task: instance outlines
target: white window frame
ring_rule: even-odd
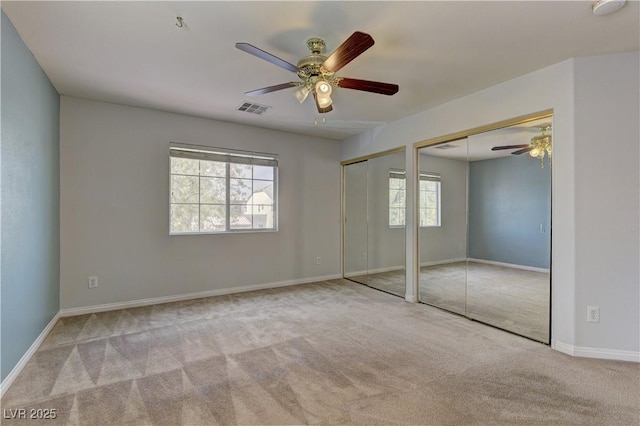
[[[441,200],[441,178],[440,174],[428,172],[420,172],[419,177],[420,182],[425,181],[432,181],[437,182],[437,199],[436,203],[437,217],[437,224],[426,225],[421,222],[421,210],[430,208],[419,205],[418,218],[419,226],[424,228],[429,227],[441,227],[441,211],[442,207]],[[397,190],[397,188],[391,188],[392,179],[406,179],[406,171],[403,170],[389,169],[389,192],[390,194],[392,189]],[[391,196],[389,196],[389,216],[388,218],[389,228],[404,228],[406,225],[406,215],[405,218],[405,223],[399,224],[391,224],[391,210],[398,208],[391,205]],[[422,198],[421,192],[434,192],[432,191],[423,191],[420,184],[417,192],[419,196],[418,201],[419,203]],[[404,190],[405,194],[404,198],[406,204],[406,185]]]
[[[169,235],[189,235],[243,233],[278,232],[278,155],[272,154],[205,146],[194,145],[171,142],[169,148]],[[250,228],[234,229],[231,224],[231,206],[236,204],[231,203],[230,188],[232,179],[230,169],[232,164],[239,164],[260,166],[273,168],[273,203],[272,207],[273,213],[273,225],[269,227],[256,227],[252,220]],[[172,158],[183,158],[204,161],[212,161],[224,163],[226,168],[225,176],[220,176],[219,179],[225,179],[225,199],[224,203],[225,213],[225,219],[224,230],[213,231],[209,230],[200,230],[201,224],[200,212],[203,205],[208,205],[208,203],[202,203],[200,199],[200,178],[205,176],[200,176],[200,169],[197,175],[184,175],[172,172],[171,164]],[[186,232],[172,230],[172,206],[181,204],[198,205],[198,231],[191,230]],[[189,176],[198,177],[198,202],[181,203],[173,202],[172,176]],[[252,189],[254,181],[269,182],[269,179],[257,179],[253,175],[249,178],[243,178],[243,180],[252,180]],[[252,217],[255,210],[263,206],[251,204],[250,208]],[[247,205],[242,209],[246,211]],[[220,203],[215,205],[224,205]]]

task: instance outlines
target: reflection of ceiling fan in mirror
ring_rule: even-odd
[[[546,153],[550,159],[552,155],[552,147],[551,124],[547,123],[538,126],[540,134],[532,138],[529,144],[511,145],[497,146],[490,149],[493,151],[514,149],[515,151],[511,152],[512,155],[520,155],[528,152],[531,157],[538,158],[543,162]]]
[[[289,71],[296,73],[300,80],[266,87],[244,93],[250,96],[256,96],[288,88],[296,87],[295,95],[301,104],[312,92],[319,113],[327,113],[333,109],[331,95],[333,87],[345,88],[387,95],[392,95],[398,92],[398,85],[386,83],[342,77],[338,77],[334,74],[373,45],[374,41],[370,35],[360,32],[355,32],[328,57],[322,54],[325,48],[325,42],[318,38],[312,38],[307,41],[307,45],[311,53],[303,57],[294,65],[256,47],[247,43],[236,43],[236,48],[265,60]]]

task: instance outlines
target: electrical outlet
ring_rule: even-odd
[[[319,265],[321,264],[321,258],[319,255],[316,259],[316,264]]]
[[[593,322],[598,323],[600,320],[600,316],[599,307],[595,306],[587,306],[587,322]]]
[[[98,286],[98,280],[97,276],[90,276],[88,279],[88,288],[92,289],[93,288],[97,288]]]

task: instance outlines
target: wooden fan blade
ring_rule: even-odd
[[[326,59],[322,65],[323,69],[329,72],[336,72],[342,68],[369,48],[374,45],[374,41],[370,35],[368,34],[356,31],[344,42]]]
[[[348,78],[340,78],[337,83],[338,87],[351,89],[358,90],[387,95],[392,95],[398,92],[400,86],[393,84]]]
[[[530,146],[529,147],[515,151],[510,154],[514,155],[518,155],[526,153],[532,150],[534,148]]]
[[[327,113],[333,110],[332,105],[330,105],[327,107],[323,108],[319,105],[316,93],[314,90],[313,94],[316,106],[319,113]]]
[[[287,82],[289,83],[284,83],[277,85],[270,86],[259,89],[253,90],[245,93],[245,95],[252,96],[256,96],[284,89],[292,87],[297,87],[299,83],[295,82]]]
[[[504,150],[513,149],[524,148],[529,147],[529,144],[523,144],[519,145],[515,145],[497,146],[490,149],[493,151]]]
[[[298,67],[269,53],[250,44],[246,43],[236,43],[235,47],[245,52],[253,55],[269,62],[280,67],[292,72],[297,72],[299,71]]]

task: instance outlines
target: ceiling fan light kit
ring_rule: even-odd
[[[530,143],[531,149],[528,154],[532,157],[541,159],[541,167],[544,168],[544,162],[545,152],[551,162],[552,151],[552,147],[551,134],[549,133],[551,129],[551,125],[543,125],[545,126],[540,126],[541,134],[532,138]]]
[[[294,94],[298,100],[301,104],[305,101],[309,94],[311,90],[304,85],[302,85],[298,87],[294,93]]]
[[[322,108],[326,108],[332,105],[332,100],[330,96],[332,92],[332,88],[328,81],[320,80],[316,82],[315,88],[318,105]]]
[[[606,15],[610,14],[618,10],[624,6],[627,0],[599,0],[594,2],[592,6],[592,10],[594,14],[599,16]]]
[[[513,155],[520,155],[528,152],[530,156],[534,158],[539,158],[541,161],[541,168],[544,168],[544,162],[545,154],[548,158],[551,166],[552,148],[551,124],[546,123],[539,126],[541,134],[533,137],[528,144],[514,145],[496,146],[490,149],[493,151],[517,149],[517,150],[510,153]]]
[[[312,93],[319,113],[323,114],[333,110],[331,95],[334,87],[345,88],[387,95],[392,95],[398,92],[399,85],[379,82],[338,77],[334,74],[373,45],[374,41],[370,35],[356,31],[329,56],[324,56],[325,42],[319,38],[311,38],[306,42],[310,53],[303,57],[294,65],[248,43],[236,43],[236,48],[245,52],[251,54],[296,74],[301,81],[280,84],[246,92],[245,95],[256,96],[291,87],[296,87],[294,94],[300,103],[304,102],[310,93]]]

